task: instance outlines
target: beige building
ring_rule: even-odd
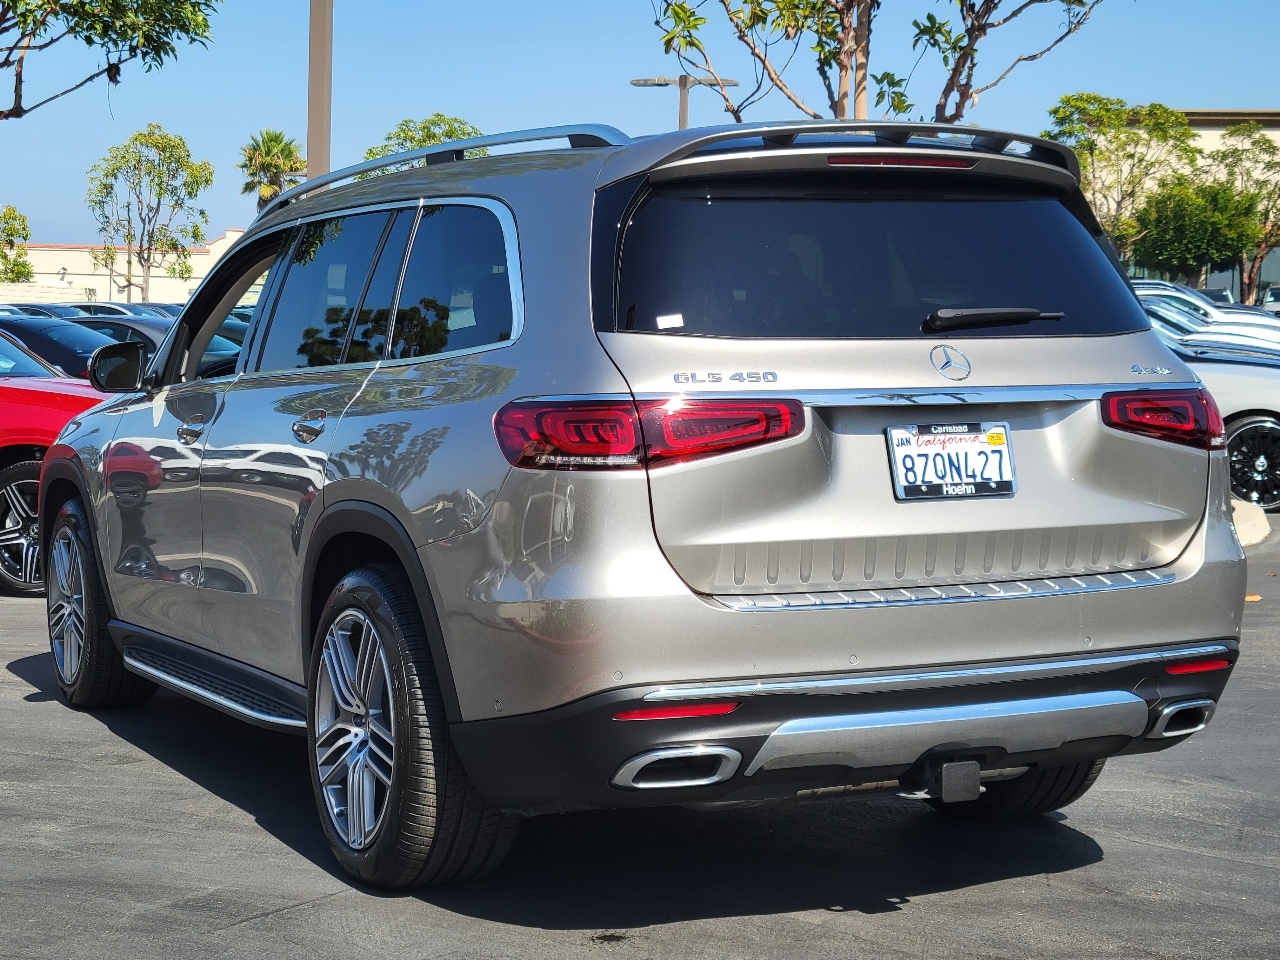
[[[0,284],[0,302],[71,302],[85,300],[141,300],[140,291],[135,288],[127,293],[114,286],[107,270],[92,261],[97,245],[27,243],[26,249],[35,274],[34,284]],[[230,228],[220,237],[190,251],[192,274],[190,280],[179,280],[168,276],[163,268],[152,273],[149,300],[161,303],[184,303],[229,248],[245,231],[239,228]],[[122,251],[117,260],[117,270],[123,265],[124,257]]]
[[[1188,109],[1180,111],[1197,134],[1197,145],[1207,151],[1221,148],[1223,135],[1227,128],[1249,122],[1259,123],[1267,135],[1273,140],[1280,144],[1280,110],[1231,110]],[[1227,288],[1237,300],[1240,293],[1239,273],[1238,268],[1209,275],[1207,287]],[[1269,254],[1262,267],[1261,282],[1265,285],[1280,285],[1280,249]]]

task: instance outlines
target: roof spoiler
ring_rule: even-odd
[[[613,158],[601,184],[676,163],[720,143],[758,137],[764,148],[788,149],[796,145],[797,138],[819,134],[849,135],[875,138],[875,146],[886,147],[947,149],[1029,160],[1054,166],[1067,172],[1079,183],[1080,167],[1074,152],[1063,144],[1041,138],[979,128],[933,123],[848,121],[796,121],[785,123],[762,123],[729,125],[697,131],[682,131],[633,141],[633,148]]]

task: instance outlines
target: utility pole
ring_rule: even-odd
[[[333,0],[310,0],[307,148],[307,178],[314,178],[330,171],[332,100],[332,64]]]
[[[630,81],[631,85],[641,87],[661,87],[676,86],[679,90],[679,104],[678,129],[688,129],[688,115],[689,89],[694,86],[717,86],[716,81],[708,78],[696,78],[686,74],[682,74],[677,78],[671,78],[663,77],[634,79]],[[720,81],[725,87],[738,86],[738,81],[731,79],[724,79]]]

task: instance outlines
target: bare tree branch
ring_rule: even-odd
[[[1068,25],[1067,29],[1050,44],[1035,54],[1019,56],[993,81],[972,91],[969,99],[974,99],[1002,82],[1021,63],[1030,62],[1040,59],[1082,27],[1096,7],[1100,4],[1103,0],[1093,0],[1079,19]],[[992,24],[992,28],[1010,20],[1033,2],[1044,2],[1044,0],[1030,0],[1013,14],[998,23]]]

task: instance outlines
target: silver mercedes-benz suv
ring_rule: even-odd
[[[280,195],[203,284],[147,367],[136,344],[104,346],[91,365],[94,382],[119,396],[71,422],[43,463],[40,506],[53,658],[68,703],[86,709],[141,704],[161,685],[262,726],[305,733],[319,818],[340,863],[363,882],[392,886],[475,878],[499,864],[522,816],[577,809],[797,799],[896,789],[958,817],[1001,818],[1040,814],[1081,797],[1110,756],[1168,748],[1208,724],[1238,653],[1245,564],[1230,518],[1222,423],[1210,396],[1153,333],[1082,195],[1072,152],[1038,138],[922,124],[793,123],[692,130],[632,140],[607,126],[552,128],[441,145],[339,171]],[[210,355],[228,315],[253,306],[238,356]]]

